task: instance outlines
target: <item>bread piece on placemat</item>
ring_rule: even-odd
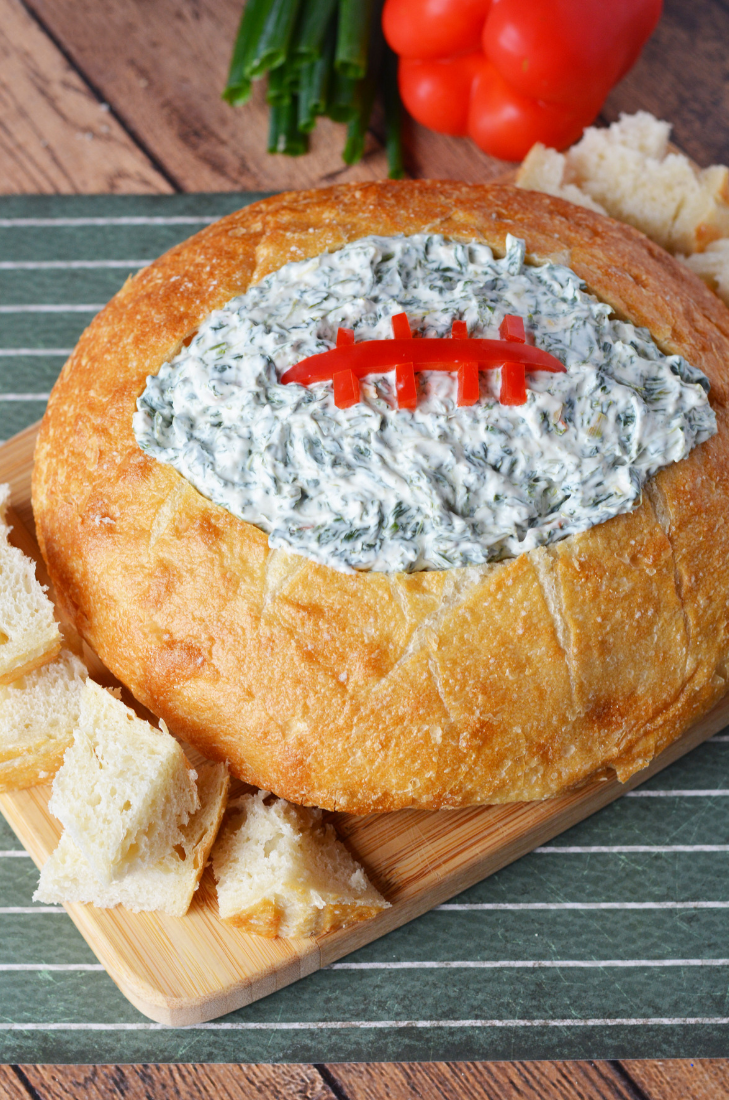
[[[73,740],[74,728],[79,724],[80,702],[87,675],[85,664],[70,651],[64,650],[54,660],[0,688],[0,791],[19,789],[50,781],[61,766],[65,752]]]
[[[184,916],[196,891],[224,813],[229,785],[228,773],[225,764],[207,764],[199,766],[197,785],[201,808],[180,829],[182,840],[156,863],[144,867],[132,861],[123,877],[106,885],[99,883],[85,858],[65,832],[57,848],[44,865],[34,900],[45,903],[84,902],[106,909],[120,905],[134,912],[159,911],[178,917]]]
[[[35,564],[7,540],[10,529],[6,516],[10,493],[9,485],[0,485],[0,685],[5,685],[48,662],[61,651],[61,636],[53,612],[53,606],[35,577]]]
[[[111,693],[89,680],[82,693],[79,724],[74,739],[55,778],[49,809],[62,822],[70,840],[82,852],[97,879],[104,884],[121,875],[134,860],[141,867],[155,862],[184,840],[180,828],[199,807],[194,774],[178,742],[164,729],[158,730],[142,720]]]
[[[245,795],[233,803],[213,850],[213,868],[217,883],[220,917],[248,932],[273,937],[313,936],[368,919],[389,906],[339,839],[332,825],[323,823],[321,810],[300,807],[262,792]]]

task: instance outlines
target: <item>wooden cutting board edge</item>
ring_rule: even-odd
[[[158,914],[137,914],[76,904],[65,906],[72,920],[120,990],[139,1011],[158,1023],[181,1026],[203,1023],[251,1003],[331,963],[433,908],[551,839],[661,771],[729,723],[728,695],[647,767],[622,785],[614,776],[594,778],[576,790],[549,801],[434,812],[410,811],[357,818],[347,815],[333,815],[341,835],[393,906],[372,920],[313,940],[264,940],[227,928],[216,915],[209,870],[188,916],[177,920]],[[48,786],[0,796],[0,810],[39,867],[54,848],[61,828],[47,812]],[[38,428],[36,423],[0,446],[0,480],[11,485],[13,509],[30,532],[33,528],[30,489],[33,450]],[[194,976],[195,964],[210,978],[202,954],[196,959],[196,930],[200,937],[200,953],[212,943],[223,972],[213,988],[200,989]],[[14,540],[38,559],[36,541],[17,524]],[[156,941],[169,965],[154,968],[149,952]],[[186,947],[177,954],[176,939]]]

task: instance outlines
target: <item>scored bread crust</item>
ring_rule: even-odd
[[[293,801],[357,813],[539,799],[561,792],[609,766],[625,780],[705,713],[726,691],[729,628],[729,460],[726,405],[729,388],[729,311],[695,275],[634,229],[556,198],[507,186],[407,181],[351,185],[276,196],[228,216],[174,249],[130,280],[85,332],[54,388],[37,443],[32,498],[40,543],[62,610],[135,697],[210,758],[228,761],[235,776]],[[144,455],[133,438],[132,413],[146,382],[211,312],[287,262],[312,257],[364,236],[421,233],[485,242],[502,254],[507,232],[526,240],[528,258],[566,263],[620,316],[649,329],[662,351],[681,354],[708,375],[720,432],[649,482],[637,509],[550,546],[495,565],[408,574],[343,574],[294,554],[268,549],[267,535],[199,495],[175,470]]]

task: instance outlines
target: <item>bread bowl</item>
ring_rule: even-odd
[[[54,388],[37,444],[32,499],[39,540],[63,612],[136,698],[212,759],[228,760],[235,776],[295,802],[358,813],[414,807],[437,808],[550,797],[610,767],[626,779],[709,709],[726,691],[728,614],[726,413],[729,312],[696,277],[635,230],[561,200],[504,185],[406,182],[347,186],[275,197],[231,215],[177,247],[130,281],[86,331]],[[143,454],[132,431],[132,417],[147,378],[172,358],[211,312],[288,262],[322,254],[373,233],[388,236],[436,231],[448,240],[484,242],[502,253],[507,232],[524,240],[532,261],[567,264],[614,313],[648,329],[663,352],[682,355],[709,377],[718,433],[650,480],[636,509],[550,545],[496,564],[408,573],[344,573],[287,551],[269,549],[266,533],[203,497],[176,470]]]

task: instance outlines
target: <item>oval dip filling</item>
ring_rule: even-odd
[[[387,572],[443,569],[502,560],[587,529],[636,506],[646,479],[717,432],[705,375],[679,356],[664,356],[647,331],[611,317],[611,308],[587,293],[578,275],[562,265],[525,265],[523,241],[508,236],[506,256],[497,260],[487,245],[459,243],[426,234],[392,238],[370,236],[315,258],[287,264],[204,320],[192,342],[148,380],[132,422],[136,438],[145,453],[174,467],[204,496],[267,533],[271,547],[289,550],[341,571],[372,570]],[[416,409],[397,409],[395,373],[371,375],[362,381],[360,402],[345,410],[334,406],[332,382],[281,385],[283,372],[305,358],[334,348],[339,326],[354,330],[356,341],[392,338],[392,316],[405,311],[415,336],[449,338],[453,320],[465,320],[470,336],[496,339],[505,314],[522,316],[528,340],[565,364],[566,374],[529,373],[525,405],[499,404],[500,370],[479,373],[480,397],[474,406],[458,407],[456,373],[427,371],[417,374],[418,398]]]

